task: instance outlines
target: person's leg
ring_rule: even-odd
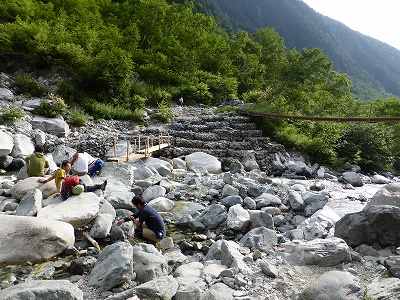
[[[149,240],[157,242],[161,240],[162,239],[159,239],[153,231],[149,229],[145,223],[142,224],[143,229],[143,233],[142,233],[144,238]]]
[[[104,191],[107,185],[107,180],[106,180],[101,184],[97,184],[93,186],[86,186],[85,184],[85,192],[92,192],[96,190],[100,189]]]
[[[61,194],[60,192],[61,198],[65,201],[68,197],[68,191],[65,185],[63,183],[61,190]]]

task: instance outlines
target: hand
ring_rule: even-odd
[[[119,221],[115,224],[118,226],[119,226],[124,223],[124,221],[122,218],[121,220],[117,220]]]
[[[37,180],[39,181],[38,182],[42,183],[46,183],[46,179],[42,178],[41,178]]]
[[[55,198],[61,194],[58,192],[54,194],[53,198]]]

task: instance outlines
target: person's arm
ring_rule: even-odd
[[[76,152],[73,156],[71,160],[71,167],[77,159],[78,155],[78,152]]]
[[[122,225],[124,223],[130,221],[134,221],[135,223],[135,219],[133,215],[130,216],[123,219],[118,220],[117,225],[118,226]]]
[[[38,182],[46,184],[44,183],[46,183],[54,179],[55,178],[53,174],[52,176],[46,179],[42,178],[38,179]]]

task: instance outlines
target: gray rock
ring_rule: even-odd
[[[393,299],[400,299],[400,291],[399,287],[400,283],[400,279],[396,278],[385,278],[377,277],[367,288],[367,289],[365,297],[369,297],[372,299],[388,299],[386,300]]]
[[[59,137],[66,137],[70,134],[70,130],[69,126],[63,119],[57,118],[48,118],[39,116],[36,116],[32,119],[31,123],[34,129],[39,129],[47,133],[50,133],[55,135]]]
[[[195,171],[196,170],[203,169],[207,171],[209,173],[217,174],[221,172],[221,162],[215,157],[206,153],[202,152],[195,152],[190,154],[185,157],[186,164],[188,169]]]
[[[320,239],[315,239],[310,241],[293,244],[294,243],[284,243],[279,245],[286,249],[291,254],[287,257],[289,261],[301,265],[314,265],[326,267],[331,266],[335,266],[341,263],[351,261],[351,251],[349,247],[345,242],[345,241],[339,238],[333,237],[334,238]]]
[[[14,99],[14,95],[11,90],[10,90],[6,88],[0,88],[0,98],[1,100],[12,101]]]
[[[143,192],[142,196],[145,201],[148,202],[156,198],[160,197],[164,197],[166,194],[166,190],[165,188],[161,186],[155,185],[156,186],[151,186],[145,189]]]
[[[167,262],[161,253],[152,245],[147,244],[143,243],[140,243],[133,246],[133,254],[134,270],[136,274],[136,280],[141,283],[143,283],[161,277],[168,275]]]
[[[23,216],[35,216],[37,213],[42,207],[42,192],[38,189],[33,189],[28,191],[22,199],[16,210],[16,215]]]
[[[80,228],[90,223],[97,215],[99,210],[100,204],[100,198],[96,194],[89,192],[91,193],[83,193],[79,195],[69,197],[67,200],[60,203],[52,204],[43,208],[39,211],[37,216],[41,218],[52,220],[57,220],[65,222],[70,224],[74,226],[74,228]]]
[[[227,196],[220,200],[221,205],[222,204],[228,209],[232,206],[237,205],[241,205],[243,202],[242,198],[240,196],[236,195],[231,195],[233,196]]]
[[[133,249],[130,243],[126,242],[119,242],[105,247],[101,252],[95,265],[90,274],[88,285],[94,287],[100,291],[106,291],[111,289],[132,279],[133,269]]]
[[[205,228],[211,228],[217,226],[223,222],[227,220],[227,214],[226,209],[223,205],[217,204],[212,204],[202,212],[199,216],[194,219],[194,222],[197,222],[203,224]]]
[[[186,163],[183,159],[179,158],[174,158],[173,157],[172,162],[173,169],[186,169]]]
[[[68,247],[74,244],[75,239],[73,227],[69,224],[62,222],[33,217],[0,215],[0,263],[9,263],[44,260],[55,256],[61,253]]]
[[[174,201],[164,197],[158,197],[158,198],[151,200],[148,204],[155,208],[157,211],[162,212],[167,212],[172,210],[174,206]]]
[[[268,212],[257,210],[248,210],[251,219],[251,223],[249,227],[249,230],[251,230],[258,227],[263,227],[274,230],[274,222],[272,217]]]
[[[335,236],[344,239],[349,246],[354,247],[364,244],[371,245],[378,244],[383,248],[391,246],[398,247],[400,246],[400,233],[397,229],[400,225],[400,208],[398,207],[385,205],[373,205],[375,206],[365,207],[363,211],[349,214],[346,215],[336,222],[335,227]]]
[[[360,176],[358,173],[351,171],[349,172],[345,172],[342,174],[342,178],[345,183],[348,183],[355,187],[360,187],[364,185]]]
[[[24,134],[20,134],[18,133],[13,135],[14,145],[14,146],[10,155],[13,157],[25,158],[30,155],[34,152],[34,145],[30,137]]]
[[[249,247],[249,248],[254,247],[259,250],[265,252],[266,252],[273,249],[277,244],[277,235],[275,231],[264,227],[258,227],[256,228],[251,230],[243,236],[243,237],[240,241],[243,245]]]
[[[63,300],[83,300],[83,292],[75,284],[71,283],[67,280],[33,280],[27,282],[21,283],[17,285],[11,286],[5,289],[0,290],[0,299],[5,300],[23,300],[27,299],[38,300],[52,300],[56,299]]]
[[[247,228],[251,222],[250,214],[249,214],[247,210],[243,208],[240,204],[236,204],[236,205],[230,207],[228,211],[227,220],[227,224],[228,228],[230,228],[234,230],[241,231]]]
[[[92,227],[90,231],[91,238],[92,237],[96,239],[97,238],[104,238],[108,236],[110,232],[114,218],[111,214],[98,214],[95,219]]]
[[[317,280],[312,283],[301,292],[298,299],[301,300],[317,299],[334,300],[356,300],[363,299],[364,295],[359,279],[353,275],[347,272],[339,271],[331,271],[323,274]]]
[[[163,276],[142,284],[134,288],[133,291],[141,297],[147,299],[162,299],[169,300],[173,298],[176,293],[178,289],[178,283],[174,277],[170,276]]]
[[[226,266],[229,268],[238,268],[242,274],[247,274],[251,273],[250,269],[246,264],[244,260],[244,256],[240,253],[240,246],[236,243],[232,241],[222,240],[221,245],[221,262]]]
[[[235,290],[222,283],[215,283],[209,287],[209,289],[201,294],[199,300],[232,300],[234,299],[233,295],[235,291]]]
[[[300,193],[294,190],[293,191],[289,191],[288,198],[291,208],[296,211],[303,211],[306,205]]]
[[[400,207],[400,182],[395,182],[397,183],[391,183],[384,186],[376,192],[367,204],[365,208],[366,209],[371,206],[380,205],[389,205],[393,206]]]
[[[2,130],[0,130],[0,141],[1,139],[0,148],[0,157],[6,156],[7,155],[11,153],[14,146],[14,140],[12,136],[8,133]]]

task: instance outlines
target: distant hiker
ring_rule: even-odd
[[[182,106],[183,104],[183,97],[181,96],[178,100],[179,105]]]
[[[61,196],[63,200],[66,200],[69,196],[74,195],[78,195],[82,193],[83,192],[92,192],[96,190],[100,189],[104,191],[107,185],[107,180],[106,180],[101,184],[97,184],[93,186],[89,186],[85,185],[83,181],[80,179],[78,175],[72,175],[67,177],[64,181],[62,185],[61,192]]]
[[[54,195],[55,198],[61,194],[62,185],[67,176],[71,169],[71,163],[68,161],[63,161],[60,168],[56,170],[52,176],[46,179],[42,178],[38,180],[39,182],[44,183],[50,182],[51,180],[55,179],[55,183],[57,191]]]
[[[158,242],[166,236],[166,232],[164,223],[162,218],[156,209],[146,203],[142,197],[138,196],[134,196],[132,200],[133,205],[138,209],[138,212],[124,219],[122,219],[117,222],[117,226],[119,226],[125,222],[133,221],[136,226],[135,233],[138,237],[147,239],[153,241]]]
[[[76,153],[72,156],[71,163],[72,167],[71,172],[72,174],[82,176],[88,174],[89,157],[85,151],[84,147],[82,146],[78,146]]]
[[[47,172],[49,167],[49,163],[47,159],[43,153],[44,149],[43,146],[37,145],[35,147],[34,153],[27,157],[25,160],[28,166],[28,176],[33,177],[37,177],[35,176],[42,177]]]

